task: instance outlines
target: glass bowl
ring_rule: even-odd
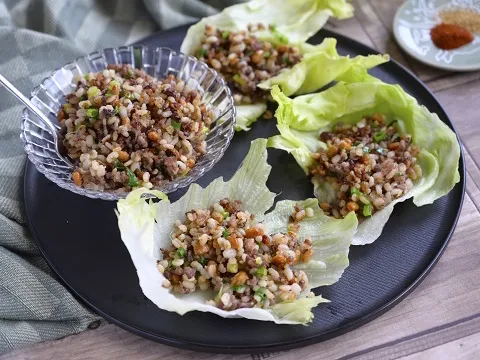
[[[206,139],[207,151],[197,162],[188,175],[174,179],[163,186],[153,188],[168,193],[187,186],[209,171],[223,155],[233,135],[236,112],[232,95],[223,78],[215,71],[193,57],[167,48],[155,48],[144,46],[124,46],[117,48],[111,48],[79,58],[54,72],[32,91],[30,99],[60,129],[56,111],[65,103],[65,96],[69,94],[76,88],[75,79],[78,75],[82,76],[87,73],[103,71],[110,64],[129,64],[144,71],[154,77],[163,78],[172,73],[183,80],[189,89],[199,91],[203,100],[214,113],[214,120]],[[125,198],[128,193],[109,190],[103,191],[82,188],[74,184],[71,175],[72,171],[55,152],[52,133],[43,125],[41,120],[24,108],[21,135],[28,158],[40,172],[57,185],[74,193],[92,198],[111,200]]]

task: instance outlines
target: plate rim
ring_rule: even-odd
[[[461,192],[459,204],[452,227],[443,243],[433,259],[417,278],[395,297],[375,310],[360,318],[328,331],[306,337],[300,340],[272,343],[265,345],[236,345],[232,346],[218,345],[207,345],[203,343],[188,342],[171,338],[138,328],[114,317],[104,312],[75,290],[64,278],[54,264],[47,256],[34,230],[29,214],[28,204],[24,195],[24,201],[26,222],[32,237],[45,260],[64,286],[72,293],[77,300],[108,321],[134,334],[162,344],[188,350],[213,353],[246,354],[282,351],[307,346],[334,338],[356,329],[368,323],[391,309],[399,303],[417,287],[428,275],[443,254],[456,228],[464,202],[466,183],[466,168],[462,144],[456,128],[448,115],[435,96],[413,72],[395,60],[389,60],[416,80],[419,86],[425,91],[441,110],[440,114],[448,121],[447,125],[454,131],[460,146],[460,156],[459,165],[460,181],[456,186],[461,186]],[[371,54],[379,54],[378,51],[358,41],[328,29],[321,29],[318,33],[325,37],[333,37],[344,42],[348,42],[360,49]],[[134,44],[140,44],[148,39],[158,37],[158,35],[177,31],[182,28],[188,27],[192,24],[187,24],[163,31],[159,31],[139,40]],[[36,171],[34,165],[27,159],[24,172],[24,180],[23,191],[25,196],[29,184],[27,180],[30,171]]]
[[[394,37],[397,43],[401,48],[405,52],[411,57],[416,60],[424,64],[435,68],[449,71],[466,72],[471,72],[480,70],[480,63],[477,65],[469,65],[465,66],[457,65],[448,65],[442,64],[438,62],[426,60],[417,54],[413,52],[409,46],[404,42],[398,31],[398,27],[399,23],[400,13],[404,8],[408,6],[411,0],[407,0],[398,8],[395,14],[392,25]]]

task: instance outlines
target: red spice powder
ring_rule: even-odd
[[[451,24],[441,23],[432,28],[430,34],[433,42],[437,47],[442,49],[447,50],[455,49],[468,44],[472,42],[474,38],[472,34],[466,29],[457,25]]]

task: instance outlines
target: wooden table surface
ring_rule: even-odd
[[[332,21],[328,27],[388,54],[414,71],[435,94],[453,121],[462,138],[467,167],[467,191],[460,219],[453,237],[444,254],[429,276],[403,301],[390,311],[365,326],[344,335],[325,342],[288,352],[250,355],[229,356],[190,352],[158,344],[139,337],[110,324],[59,340],[41,343],[5,354],[0,359],[206,359],[267,359],[286,360],[293,359],[398,359],[480,359],[480,247],[478,243],[480,231],[480,137],[478,102],[480,98],[480,72],[466,73],[453,73],[430,68],[410,58],[398,48],[392,34],[393,16],[403,0],[354,0],[355,18],[342,21]]]

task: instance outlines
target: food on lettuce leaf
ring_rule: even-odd
[[[321,201],[320,206],[325,213],[339,219],[352,211],[356,213],[360,222],[372,216],[378,211],[384,209],[393,201],[408,193],[413,187],[413,181],[419,181],[422,175],[422,169],[416,162],[420,150],[419,146],[411,143],[411,135],[407,133],[400,134],[401,130],[396,121],[386,124],[386,115],[375,113],[371,116],[362,117],[356,124],[336,124],[331,131],[322,131],[319,136],[320,140],[325,143],[326,149],[321,147],[312,154],[313,162],[308,168],[309,174],[312,178]],[[328,196],[331,192],[324,191],[323,197],[321,189],[330,187],[336,192],[334,200]]]
[[[249,126],[258,119],[266,108],[266,104],[270,97],[268,91],[273,85],[280,85],[287,95],[301,94],[318,90],[339,77],[353,78],[363,80],[367,69],[388,61],[388,56],[373,55],[368,57],[359,56],[353,59],[337,54],[335,39],[327,38],[319,45],[315,46],[306,43],[307,39],[317,32],[331,15],[340,19],[353,16],[353,7],[344,0],[291,0],[282,2],[282,6],[278,6],[278,2],[271,0],[256,0],[227,8],[219,14],[205,18],[190,28],[180,50],[195,56],[222,74],[233,91],[238,113],[236,130],[249,130]]]
[[[323,214],[316,199],[308,199],[304,201],[279,201],[273,211],[265,214],[273,205],[275,196],[265,185],[271,169],[267,162],[266,139],[252,141],[251,149],[236,174],[227,183],[221,178],[216,179],[205,189],[194,183],[182,198],[171,204],[167,201],[147,202],[142,198],[147,192],[134,191],[124,200],[119,201],[117,207],[118,222],[122,238],[136,267],[140,285],[145,295],[162,309],[183,314],[193,311],[211,312],[223,317],[238,317],[275,322],[281,324],[306,324],[314,317],[311,309],[327,299],[310,294],[311,288],[336,283],[348,265],[348,253],[351,240],[357,226],[357,219],[353,213],[342,219],[334,219]],[[280,279],[293,279],[297,285],[282,288],[269,277],[276,277],[275,269]],[[242,297],[235,295],[249,290],[247,305],[241,305]],[[287,244],[268,247],[264,242],[283,242]],[[198,229],[187,235],[184,227]],[[288,221],[293,212],[295,220],[292,224]],[[248,218],[247,213],[255,215],[254,220]],[[209,225],[215,231],[211,235]],[[203,231],[209,232],[204,237]],[[181,272],[182,277],[176,277]]]
[[[372,243],[379,237],[396,203],[412,198],[415,205],[420,206],[429,204],[448,193],[460,179],[458,170],[460,147],[454,132],[433,113],[419,104],[399,86],[387,84],[371,78],[369,82],[349,83],[341,82],[320,93],[289,99],[277,87],[272,90],[272,96],[279,104],[276,114],[277,124],[280,134],[269,139],[269,146],[285,150],[291,153],[305,172],[312,176],[315,194],[324,212],[339,218],[354,211],[358,216],[360,223],[352,244],[359,245]]]

